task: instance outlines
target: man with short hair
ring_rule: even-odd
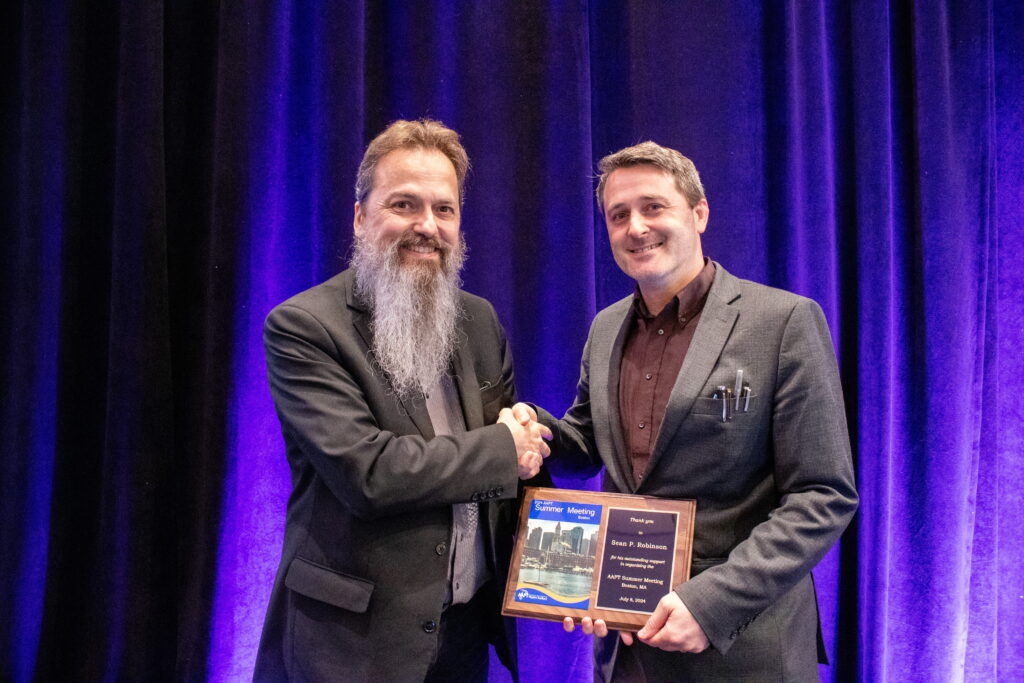
[[[818,681],[817,661],[824,656],[811,570],[848,525],[858,505],[838,369],[828,328],[820,308],[809,299],[737,278],[702,254],[701,238],[709,219],[709,206],[694,163],[675,150],[648,141],[602,158],[597,193],[615,261],[636,283],[635,293],[597,314],[584,350],[575,403],[559,421],[539,408],[541,422],[553,429],[551,468],[555,473],[592,474],[604,465],[604,490],[697,501],[691,578],[662,597],[651,617],[636,635],[625,632],[596,641],[597,678],[633,681]],[[606,624],[583,619],[583,630],[607,636]],[[537,415],[523,403],[513,409],[526,425]]]
[[[267,613],[254,676],[255,680],[486,680],[489,641],[515,676],[513,624],[500,618],[500,602],[511,549],[518,481],[535,477],[548,450],[542,438],[551,434],[539,424],[519,425],[508,408],[515,400],[513,365],[506,337],[489,302],[458,289],[465,250],[460,229],[463,185],[469,161],[456,133],[434,120],[396,121],[370,143],[359,169],[356,190],[353,255],[349,269],[277,306],[266,319],[264,338],[270,386],[282,427],[293,482],[281,562]]]

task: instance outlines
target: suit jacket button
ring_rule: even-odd
[[[497,493],[496,493],[495,489],[490,489],[487,493],[487,498],[492,498],[496,497]]]
[[[437,627],[437,623],[433,620],[430,620],[423,622],[422,627],[425,633],[434,633]]]
[[[445,554],[447,550],[447,545],[443,541],[435,546],[435,550],[436,554],[440,556]]]
[[[478,492],[474,492],[471,497],[471,502],[476,502],[480,500],[480,495]]]

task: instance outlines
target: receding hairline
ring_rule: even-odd
[[[400,119],[392,122],[368,144],[358,169],[355,187],[356,202],[364,202],[373,188],[377,167],[380,161],[389,154],[400,149],[410,149],[435,150],[447,158],[455,171],[458,200],[460,206],[464,201],[465,180],[470,167],[469,159],[458,133],[441,122],[430,118],[423,118],[415,120]]]
[[[604,211],[604,191],[609,177],[618,169],[642,166],[651,166],[661,171],[673,179],[677,189],[683,196],[691,208],[695,207],[699,202],[707,199],[699,174],[693,161],[677,150],[648,140],[619,150],[602,157],[597,164],[599,175],[595,194],[600,208]]]

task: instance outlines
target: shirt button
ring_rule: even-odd
[[[438,543],[435,547],[435,551],[437,555],[444,555],[447,550],[447,544],[443,543]]]
[[[437,623],[433,620],[430,620],[423,622],[422,627],[425,633],[434,633],[437,628]]]
[[[664,335],[664,329],[659,329],[658,332],[659,335]]]
[[[647,380],[651,380],[652,378],[652,374],[650,373],[646,373],[645,375],[645,379]]]
[[[645,423],[641,422],[638,426],[640,429],[644,429],[645,427]]]

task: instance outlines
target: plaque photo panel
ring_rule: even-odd
[[[502,608],[505,615],[560,621],[569,615],[578,623],[584,616],[604,620],[611,629],[636,630],[642,627],[662,596],[689,578],[696,501],[574,490],[527,487],[524,492],[516,541]]]

